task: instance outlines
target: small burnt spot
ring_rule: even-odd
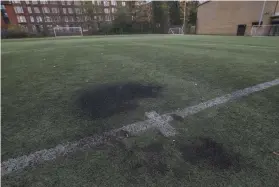
[[[209,168],[214,169],[229,169],[233,168],[238,170],[239,168],[239,159],[237,155],[233,153],[231,153],[224,149],[222,144],[218,143],[211,139],[202,137],[203,138],[198,138],[190,141],[184,144],[179,144],[179,148],[182,154],[184,160],[193,164],[198,164],[205,163]]]

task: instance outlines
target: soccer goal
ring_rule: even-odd
[[[279,36],[279,24],[277,25],[256,25],[252,26],[250,35],[253,36]]]
[[[179,27],[174,27],[176,28],[169,28],[168,34],[184,34],[183,29]]]
[[[54,27],[53,29],[55,37],[62,36],[83,36],[83,32],[81,27]]]

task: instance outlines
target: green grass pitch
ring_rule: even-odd
[[[87,136],[117,128],[144,119],[144,113],[153,110],[162,114],[176,109],[194,105],[225,94],[257,84],[279,78],[279,37],[269,37],[189,36],[159,35],[135,35],[129,36],[90,37],[8,40],[3,40],[1,48],[2,70],[2,161],[31,153],[36,151],[53,147],[61,143],[78,140]],[[2,186],[254,186],[277,186],[279,177],[279,156],[272,152],[279,152],[279,86],[274,87],[248,96],[234,102],[207,109],[199,113],[171,123],[179,133],[176,137],[166,138],[154,131],[149,131],[138,137],[131,137],[120,141],[116,140],[90,151],[74,153],[9,175],[2,178]],[[79,109],[75,101],[78,91],[97,85],[118,83],[135,82],[147,84],[157,84],[163,87],[159,97],[140,98],[135,108],[103,118],[94,119],[78,113]],[[222,154],[230,155],[213,162],[205,145],[211,140],[217,141],[216,150]],[[197,148],[198,152],[207,150],[201,154],[190,152],[189,144]],[[226,167],[229,163],[235,167]]]

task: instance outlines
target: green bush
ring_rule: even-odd
[[[7,28],[9,29],[7,29],[1,33],[3,39],[4,38],[21,38],[28,37],[28,33],[18,26],[16,25],[12,25]]]

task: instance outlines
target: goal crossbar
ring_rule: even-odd
[[[53,28],[54,34],[55,37],[62,36],[83,36],[83,32],[81,27],[55,27]]]

